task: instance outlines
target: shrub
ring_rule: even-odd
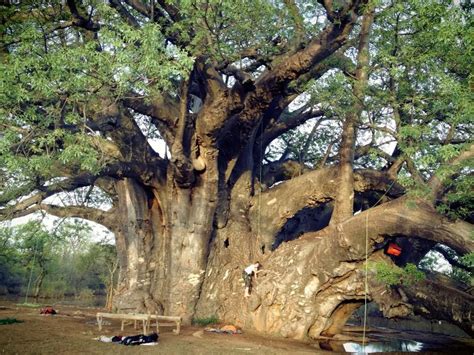
[[[211,324],[215,324],[219,322],[218,317],[214,315],[206,318],[195,318],[191,321],[193,325],[206,326]]]
[[[402,284],[407,285],[411,285],[425,278],[424,273],[417,268],[416,265],[409,263],[404,267],[402,268],[395,266],[390,265],[384,262],[376,262],[372,264],[371,269],[375,271],[377,280],[388,285],[398,285]]]
[[[4,319],[0,319],[0,325],[4,325],[16,323],[21,323],[24,321],[18,320],[15,318],[2,318]]]
[[[82,289],[77,297],[78,299],[82,300],[86,300],[91,299],[95,297],[94,292],[94,291],[88,288],[84,288],[86,289]]]

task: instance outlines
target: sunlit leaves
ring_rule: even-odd
[[[424,273],[417,268],[416,265],[409,263],[404,267],[400,268],[394,265],[390,265],[384,262],[377,262],[371,264],[371,269],[375,271],[376,275],[376,279],[380,282],[387,285],[411,285],[424,279],[425,278]]]
[[[474,196],[471,191],[474,191],[474,176],[470,175],[463,175],[448,184],[448,192],[437,208],[439,211],[454,219],[461,218],[474,222]]]
[[[286,37],[285,31],[287,18],[280,16],[282,6],[280,2],[271,2],[259,0],[255,1],[224,1],[220,0],[202,1],[174,0],[170,4],[177,6],[185,19],[174,24],[171,30],[183,33],[194,33],[188,50],[195,55],[204,55],[209,56],[215,60],[224,60],[235,61],[240,59],[239,54],[242,50],[254,47],[262,54],[270,54],[273,49],[270,41],[278,36]]]
[[[113,102],[133,90],[151,98],[159,92],[175,90],[176,83],[187,76],[193,61],[192,56],[166,41],[160,24],[145,23],[139,28],[132,28],[104,1],[92,1],[83,5],[90,6],[92,20],[101,25],[100,31],[95,35],[73,26],[73,18],[68,10],[57,2],[33,3],[7,9],[12,12],[2,25],[1,45],[8,49],[8,53],[0,63],[0,124],[2,128],[2,139],[0,143],[0,161],[13,175],[38,176],[47,179],[64,172],[63,165],[69,170],[84,170],[97,173],[108,159],[98,148],[100,138],[85,127],[86,121],[92,119],[89,115],[102,110],[106,100]]]
[[[77,220],[68,221],[59,220],[47,229],[38,220],[14,227],[0,227],[0,285],[9,289],[18,291],[21,286],[25,292],[29,282],[36,280],[40,273],[44,273],[44,281],[41,285],[40,296],[62,297],[66,294],[78,294],[91,288],[97,291],[104,286],[104,281],[109,274],[108,263],[115,261],[115,246],[102,242],[92,241],[92,233],[90,225]],[[34,284],[31,283],[30,293]]]

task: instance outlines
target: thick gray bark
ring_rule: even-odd
[[[197,315],[203,317],[215,314],[220,318],[263,333],[294,338],[317,337],[322,334],[331,334],[342,326],[349,311],[344,304],[359,303],[365,298],[364,262],[366,255],[370,258],[379,243],[389,236],[422,236],[428,239],[446,242],[462,253],[474,249],[474,244],[470,237],[472,226],[462,222],[451,222],[441,217],[428,204],[417,201],[408,202],[405,197],[394,201],[364,212],[335,226],[330,226],[316,233],[308,233],[297,240],[283,244],[274,253],[263,255],[258,247],[247,246],[250,239],[259,244],[259,236],[248,229],[243,215],[240,221],[236,218],[223,230],[219,230],[213,245],[208,268],[197,310]],[[241,278],[241,270],[250,260],[263,262],[264,270],[255,285],[252,296],[248,300],[243,298],[243,284]],[[391,297],[385,306],[387,315],[405,315],[413,311],[408,302],[398,301],[394,305]],[[368,298],[373,298],[370,292]]]

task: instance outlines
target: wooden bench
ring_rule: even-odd
[[[150,319],[155,320],[156,322],[156,327],[158,334],[159,332],[159,327],[162,326],[162,327],[167,326],[176,326],[176,329],[173,329],[173,331],[176,335],[180,335],[181,317],[173,316],[154,315],[150,315]],[[164,322],[166,323],[161,323]]]
[[[149,328],[151,316],[150,314],[125,314],[107,313],[97,312],[97,323],[100,331],[102,328],[102,319],[104,318],[117,319],[121,320],[121,330],[124,331],[124,325],[126,321],[131,320],[135,321],[135,329],[136,327],[136,321],[143,321],[143,330],[144,334],[147,334]]]
[[[143,330],[144,334],[148,333],[151,322],[151,320],[155,320],[156,325],[157,333],[159,333],[159,327],[172,326],[176,326],[176,329],[173,329],[173,332],[178,335],[180,334],[181,317],[173,316],[168,316],[145,314],[141,314],[133,313],[129,314],[115,313],[107,313],[97,312],[97,323],[100,331],[102,328],[102,319],[104,318],[117,319],[121,320],[121,329],[123,332],[125,322],[131,320],[135,321],[135,330],[136,328],[136,321],[143,321]]]

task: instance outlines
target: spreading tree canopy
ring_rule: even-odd
[[[376,301],[387,316],[402,316],[421,310],[427,316],[449,319],[471,332],[472,296],[435,278],[411,284],[403,276],[397,285],[388,286],[371,274],[370,263],[398,266],[417,265],[430,250],[440,250],[454,266],[472,270],[460,261],[473,251],[473,104],[473,27],[470,3],[455,5],[452,1],[276,0],[41,0],[0,1],[0,219],[8,220],[42,211],[60,217],[80,217],[104,225],[115,234],[121,270],[115,308],[180,315],[187,321],[216,314],[220,319],[262,332],[297,338],[337,334],[351,313],[366,299]],[[259,259],[263,266],[262,276],[255,280],[250,299],[243,299],[242,268]],[[389,257],[382,252],[391,241],[403,247],[401,256]],[[157,150],[157,142],[164,142],[164,151]],[[64,195],[75,191],[74,199]]]

